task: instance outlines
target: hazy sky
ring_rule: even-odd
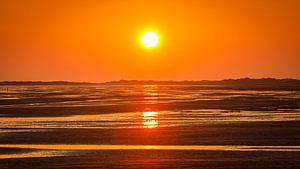
[[[300,78],[300,0],[181,0],[149,1],[135,0],[99,0],[95,1],[87,0],[78,1],[74,0],[19,0],[0,0],[0,80],[53,80],[86,81],[98,82],[123,79],[181,80],[193,80],[250,77]],[[160,39],[159,45],[151,50],[141,46],[141,34],[148,30],[156,31]]]

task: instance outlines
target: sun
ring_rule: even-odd
[[[147,32],[145,33],[144,33],[141,40],[142,40],[143,45],[149,48],[155,47],[158,43],[159,42],[159,38],[155,32]]]

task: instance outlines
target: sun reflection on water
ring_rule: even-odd
[[[142,122],[143,128],[154,128],[158,127],[158,112],[150,111],[146,111],[148,112],[144,112],[142,113],[142,117],[143,121]]]

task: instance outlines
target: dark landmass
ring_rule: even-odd
[[[124,80],[107,82],[103,83],[105,84],[116,84],[116,85],[120,84],[125,85],[145,85],[149,84],[158,85],[233,85],[245,83],[256,84],[270,84],[274,83],[283,84],[300,84],[300,80],[296,79],[288,79],[290,78],[285,79],[265,78],[256,79],[248,78],[241,78],[239,79],[233,79],[215,80],[211,80],[191,81],[165,81],[145,80]]]
[[[247,90],[251,89],[256,90],[300,90],[300,80],[296,79],[282,79],[266,78],[256,79],[246,78],[242,78],[240,79],[228,79],[212,81],[207,80],[197,81],[151,81],[153,80],[148,81],[128,80],[124,80],[108,82],[107,82],[103,84],[116,85],[170,85],[202,85],[204,89],[205,88],[210,89],[232,89],[243,90],[247,89]]]
[[[1,83],[0,81],[0,85],[6,86],[15,85],[88,85],[93,84],[95,83],[83,82],[76,82],[60,81],[2,81]]]
[[[0,86],[19,85],[200,85],[204,89],[220,89],[253,90],[300,90],[300,80],[296,79],[283,79],[265,78],[257,79],[245,78],[240,79],[228,79],[212,81],[207,80],[197,81],[160,81],[148,80],[144,81],[134,80],[127,80],[113,81],[102,83],[79,82],[57,81],[51,81],[47,82],[41,81],[6,81],[0,82]]]

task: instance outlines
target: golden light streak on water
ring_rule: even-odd
[[[292,151],[296,152],[300,152],[300,146],[256,146],[234,145],[224,145],[226,146],[218,145],[82,145],[52,144],[0,144],[0,148],[13,148],[32,149],[36,149],[36,151],[30,152],[10,154],[0,154],[0,159],[15,158],[43,157],[60,156],[64,156],[68,155],[67,151],[81,151],[100,150],[98,151],[105,150],[175,150],[198,151],[208,151],[206,150],[215,151],[264,151],[283,152]]]
[[[142,113],[142,117],[143,121],[142,122],[143,128],[154,128],[158,127],[158,112],[150,111],[148,112],[144,112]]]

